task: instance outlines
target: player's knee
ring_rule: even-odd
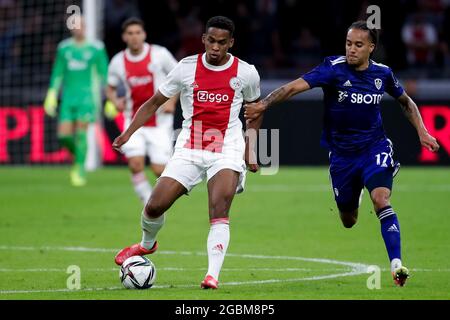
[[[138,161],[129,161],[128,166],[132,174],[136,174],[141,172],[144,171],[144,165]]]
[[[338,208],[339,210],[340,218],[345,228],[351,228],[357,223],[358,213],[358,203],[353,201],[352,202],[344,203],[337,203]]]
[[[371,195],[371,197],[375,210],[379,210],[380,209],[390,205],[390,194],[387,192],[382,191],[378,191],[374,190]]]
[[[157,218],[161,216],[165,211],[165,206],[163,202],[156,199],[150,198],[145,207],[145,212],[148,217],[153,218]]]
[[[350,217],[348,216],[344,218],[341,218],[342,223],[345,228],[352,228],[357,222],[357,218],[355,217]]]

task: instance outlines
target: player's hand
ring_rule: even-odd
[[[122,146],[129,140],[129,136],[124,133],[123,133],[117,137],[112,144],[113,149],[120,152],[121,153],[123,153],[121,149]]]
[[[252,121],[259,117],[267,108],[266,103],[265,105],[262,101],[258,101],[258,102],[246,104],[244,106],[245,109],[244,114],[245,119]]]
[[[55,117],[56,115],[56,110],[58,102],[57,99],[57,94],[56,90],[52,89],[49,89],[46,96],[44,103],[44,109],[46,114],[51,117]]]
[[[258,171],[259,170],[259,166],[257,162],[257,159],[255,151],[252,149],[251,151],[248,144],[246,144],[245,153],[245,162],[249,171],[253,172],[254,173]]]
[[[114,104],[109,100],[107,100],[104,107],[104,114],[106,118],[112,120],[117,116],[119,112]]]
[[[429,150],[433,152],[437,152],[438,151],[440,147],[436,139],[427,132],[424,132],[419,135],[419,136],[422,147],[423,146]]]

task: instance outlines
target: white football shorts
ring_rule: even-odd
[[[161,176],[162,177],[169,177],[176,180],[180,183],[190,192],[194,187],[205,179],[208,181],[218,172],[223,169],[230,169],[239,173],[240,175],[236,193],[240,193],[244,190],[246,174],[246,165],[243,157],[238,158],[227,157],[220,153],[215,153],[207,151],[186,149],[182,150],[178,149],[167,164]]]
[[[141,127],[131,136],[128,142],[123,145],[121,149],[127,158],[139,156],[148,156],[151,163],[165,165],[169,160],[173,153],[173,122],[168,121],[163,125],[159,125],[155,127]]]

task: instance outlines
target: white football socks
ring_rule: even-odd
[[[145,213],[145,209],[144,209],[141,216],[141,224],[143,232],[141,246],[148,250],[152,248],[155,242],[156,236],[158,232],[164,224],[165,220],[165,214],[164,214],[157,218],[153,219],[148,217]]]
[[[228,218],[220,218],[218,219],[213,219],[209,222],[211,222],[210,230],[207,241],[208,263],[208,268],[207,275],[211,275],[214,279],[218,280],[220,271],[223,263],[230,239],[229,220]]]
[[[150,197],[151,196],[152,188],[144,172],[140,172],[136,174],[132,174],[131,178],[134,188],[135,191],[143,204],[145,205]]]

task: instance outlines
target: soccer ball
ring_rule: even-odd
[[[146,289],[150,288],[154,284],[156,277],[156,269],[154,265],[148,258],[141,256],[132,256],[124,261],[120,269],[120,279],[124,287],[128,289]]]

